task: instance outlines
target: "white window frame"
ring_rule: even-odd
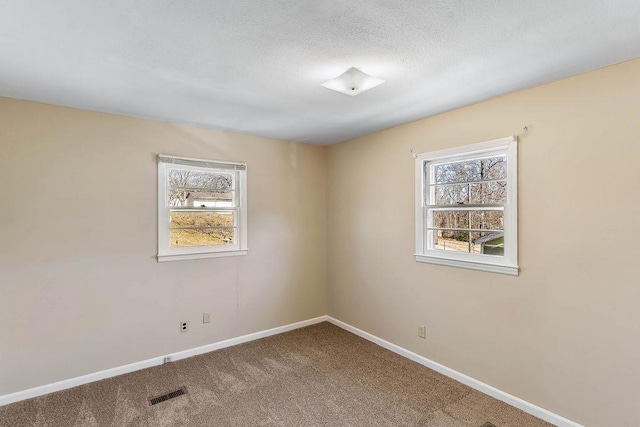
[[[158,249],[157,258],[158,262],[244,255],[248,254],[247,239],[247,193],[246,164],[238,162],[229,162],[162,155],[158,155]],[[168,199],[168,169],[177,166],[182,169],[204,172],[220,172],[236,174],[235,178],[237,206],[230,208],[211,207],[207,208],[196,208],[197,211],[216,211],[227,210],[235,212],[236,232],[234,244],[228,245],[172,248],[169,243],[170,227],[170,209]]]
[[[416,155],[415,169],[416,207],[415,215],[416,221],[416,245],[415,260],[420,262],[513,275],[517,276],[519,272],[518,257],[517,170],[517,137],[511,136],[490,141],[431,152]],[[428,248],[427,235],[427,207],[430,203],[429,194],[430,175],[427,171],[427,164],[432,165],[468,160],[491,155],[507,155],[507,198],[504,208],[504,239],[505,249],[504,256],[489,255],[438,250]]]

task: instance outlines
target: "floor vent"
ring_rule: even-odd
[[[186,390],[184,387],[169,393],[150,399],[150,405],[155,405],[162,402],[169,400],[182,395],[186,394]]]
[[[498,427],[493,424],[489,422],[484,423],[482,426],[479,427]]]

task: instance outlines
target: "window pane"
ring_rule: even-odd
[[[433,232],[434,244],[434,249],[439,250],[489,255],[504,256],[504,232],[474,232],[443,230],[437,230]]]
[[[471,238],[473,245],[471,250],[475,253],[489,255],[504,256],[504,232],[471,232]]]
[[[433,211],[433,227],[438,228],[469,228],[469,211],[461,210],[463,211]]]
[[[507,175],[507,165],[506,156],[496,156],[494,157],[448,163],[433,166],[433,170],[435,177],[435,183],[438,184],[460,182],[476,182],[486,180],[495,180],[506,179]]]
[[[225,192],[211,191],[196,189],[186,190],[170,189],[169,194],[170,206],[181,207],[232,207],[236,206],[234,199],[234,192]]]
[[[500,210],[493,210],[489,211],[470,211],[471,225],[471,229],[479,229],[502,230],[504,229],[504,211]]]
[[[507,164],[506,155],[482,159],[481,160],[482,180],[490,180],[507,179]]]
[[[170,214],[170,228],[187,227],[234,227],[234,212],[186,212],[172,211]]]
[[[492,182],[476,183],[470,184],[470,204],[505,204],[507,197],[507,181],[498,181]]]
[[[171,188],[197,188],[222,191],[230,191],[233,187],[233,174],[226,172],[219,172],[215,171],[207,172],[203,172],[181,169],[169,169],[168,178],[168,183]]]
[[[444,183],[461,182],[476,181],[480,181],[481,177],[481,165],[479,160],[470,160],[472,161],[457,162],[437,165],[433,166],[435,178],[435,183],[439,184]]]
[[[234,244],[235,228],[211,228],[207,229],[170,229],[170,247],[174,248],[179,247],[210,246],[219,245],[229,245]]]
[[[469,188],[470,184],[452,184],[448,185],[434,185],[435,203],[437,205],[446,205],[465,204],[469,203]]]
[[[233,174],[229,173],[211,172],[195,172],[191,171],[187,180],[187,186],[194,188],[202,188],[211,190],[228,191],[233,188]]]
[[[448,251],[452,251],[469,253],[472,245],[469,241],[471,233],[460,231],[438,230],[433,232],[434,242],[434,249]]]
[[[234,174],[222,172],[199,172],[181,169],[169,169],[168,177],[169,195],[169,206],[187,206],[228,207],[233,206]]]

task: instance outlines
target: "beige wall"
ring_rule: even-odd
[[[0,98],[0,178],[2,197],[0,204],[0,395],[326,314],[326,148],[311,146]],[[244,161],[248,164],[248,198],[249,256],[159,263],[155,260],[157,235],[157,170],[154,156],[158,153],[219,160]],[[190,332],[179,333],[179,320],[191,320]],[[203,326],[201,319],[203,312],[212,312],[212,323]]]
[[[499,98],[330,147],[328,181],[329,314],[341,320],[570,419],[592,426],[640,426],[639,388],[640,380],[640,281],[638,271],[640,259],[640,77],[640,59]],[[418,263],[414,260],[414,161],[411,154],[478,142],[520,133],[525,124],[529,129],[519,143],[519,242],[521,275],[517,277]],[[417,324],[427,325],[427,340],[417,338]]]

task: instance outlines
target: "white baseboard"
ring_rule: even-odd
[[[455,380],[483,393],[502,401],[523,411],[559,427],[584,427],[579,424],[498,389],[480,381],[438,363],[380,338],[327,315],[329,322],[339,327],[355,334],[395,353],[405,357]]]
[[[458,381],[470,387],[522,410],[530,414],[560,427],[584,427],[579,424],[535,405],[466,375],[417,354],[327,315],[318,317],[234,338],[203,346],[153,358],[81,376],[0,396],[0,406],[58,391],[162,364],[165,357],[170,356],[172,361],[178,360],[274,335],[326,321],[355,334],[391,351]]]
[[[278,327],[245,335],[167,355],[160,356],[137,362],[65,380],[24,390],[0,396],[0,406],[58,391],[104,379],[159,365],[163,363],[165,357],[169,356],[174,361],[213,351],[289,331],[329,320],[327,315],[318,317]]]

